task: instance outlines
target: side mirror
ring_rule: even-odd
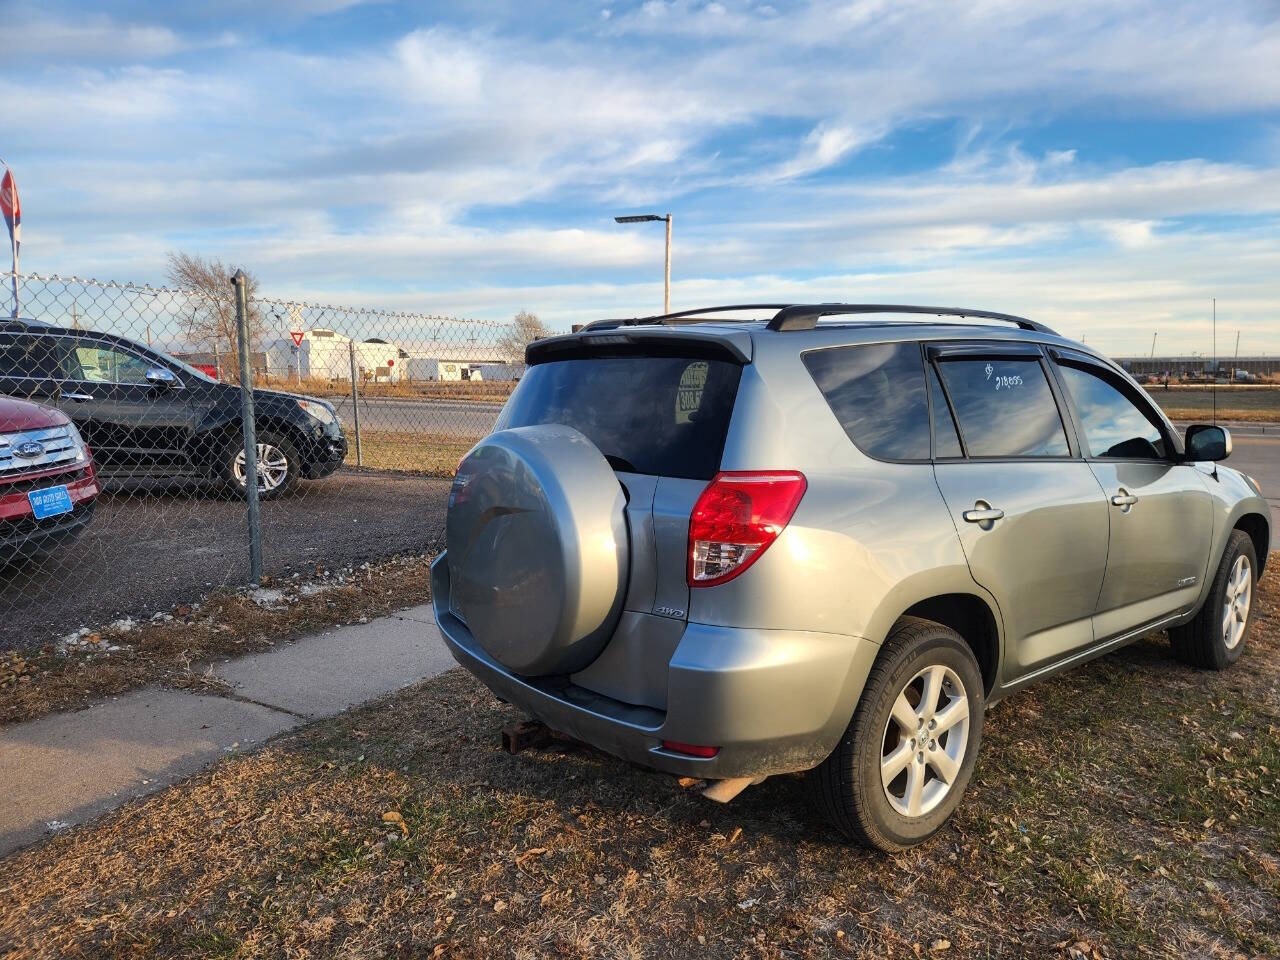
[[[1214,425],[1196,424],[1188,427],[1185,434],[1185,451],[1184,458],[1188,461],[1220,461],[1226,459],[1232,451],[1232,444],[1230,432],[1226,428]]]
[[[169,387],[174,386],[177,382],[177,378],[168,368],[162,367],[151,367],[145,372],[145,377],[148,382],[154,385]]]

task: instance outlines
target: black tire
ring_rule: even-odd
[[[1168,631],[1173,655],[1185,664],[1200,669],[1223,670],[1239,659],[1246,643],[1253,615],[1258,565],[1253,541],[1246,532],[1235,530],[1230,535],[1203,606],[1191,621]],[[1229,643],[1224,623],[1229,589],[1241,557],[1248,566],[1248,605],[1242,621],[1243,628],[1234,644]]]
[[[267,429],[258,431],[257,436],[258,446],[266,448],[269,463],[276,464],[280,459],[272,454],[278,453],[285,466],[284,478],[265,487],[263,477],[259,477],[259,501],[275,499],[284,495],[294,488],[301,474],[300,460],[296,448],[286,433]],[[227,444],[221,459],[221,478],[235,496],[245,497],[245,484],[241,467],[237,462],[243,449],[242,439],[238,433]]]
[[[895,625],[873,665],[852,720],[834,752],[809,775],[810,789],[818,807],[844,837],[886,852],[899,852],[929,839],[946,823],[959,803],[971,777],[982,735],[984,694],[981,672],[970,648],[956,632],[940,624],[916,618],[904,618]],[[906,816],[890,802],[889,792],[899,780],[892,780],[888,788],[882,783],[881,763],[892,735],[905,739],[891,717],[895,701],[922,672],[936,664],[946,668],[961,682],[964,696],[954,695],[953,701],[966,700],[968,709],[967,735],[963,741],[964,752],[950,786],[933,808],[917,816]],[[941,780],[929,762],[919,766],[916,776]],[[909,777],[917,764],[912,759],[898,776]]]

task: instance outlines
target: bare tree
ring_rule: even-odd
[[[498,350],[512,362],[521,362],[524,358],[526,346],[534,340],[549,336],[550,332],[534,313],[523,310],[516,314],[510,326],[497,342]]]
[[[167,279],[171,285],[197,294],[189,300],[189,308],[179,316],[185,337],[192,345],[214,352],[220,359],[222,368],[228,372],[238,371],[237,328],[234,293],[230,279],[235,270],[216,258],[207,258],[178,251],[168,253]],[[248,328],[251,355],[257,350],[265,329],[262,312],[255,303],[258,287],[257,277],[246,270],[249,307]]]

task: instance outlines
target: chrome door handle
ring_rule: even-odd
[[[1110,501],[1113,505],[1121,507],[1128,507],[1138,502],[1139,497],[1130,494],[1122,488],[1120,493],[1111,497]]]
[[[983,523],[992,522],[1004,518],[1004,511],[1000,509],[988,507],[976,508],[962,512],[962,519],[967,522],[974,523]]]
[[[64,392],[60,395],[65,399],[77,401],[92,401],[94,397],[88,394],[76,392]]]

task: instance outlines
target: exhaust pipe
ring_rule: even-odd
[[[703,790],[702,796],[719,803],[728,803],[749,786],[763,782],[768,776],[761,776],[753,778],[747,777],[729,778],[715,781]]]

